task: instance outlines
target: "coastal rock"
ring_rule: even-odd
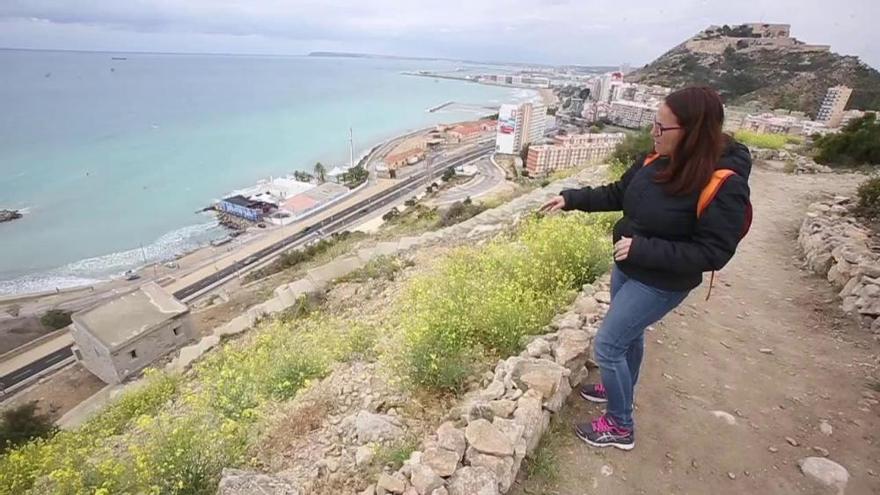
[[[1,223],[18,219],[22,217],[22,215],[19,211],[15,210],[7,210],[3,209],[5,210],[0,210],[0,223]]]

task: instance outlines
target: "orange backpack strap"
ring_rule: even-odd
[[[659,154],[655,152],[650,152],[645,158],[643,163],[643,167],[649,166],[655,160],[661,156]]]
[[[697,218],[700,218],[702,214],[717,194],[723,184],[730,176],[735,175],[735,172],[729,169],[718,169],[713,174],[709,182],[702,190],[699,197],[696,214]]]

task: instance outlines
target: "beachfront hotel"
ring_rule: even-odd
[[[529,149],[525,165],[525,169],[529,177],[543,177],[555,171],[584,165],[601,163],[613,153],[617,145],[624,140],[625,133],[588,133],[582,134],[555,136],[553,144],[531,145]]]

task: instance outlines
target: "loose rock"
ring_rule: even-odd
[[[808,457],[797,461],[802,472],[807,476],[817,481],[822,485],[836,489],[838,494],[843,494],[849,478],[849,473],[843,466],[823,457]]]

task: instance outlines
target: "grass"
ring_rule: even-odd
[[[532,180],[519,179],[516,183],[516,187],[512,189],[481,199],[480,203],[488,209],[496,208],[516,198],[535,190],[540,184],[539,182]]]
[[[208,355],[194,367],[191,378],[185,381],[176,375],[153,372],[144,387],[125,395],[79,429],[61,432],[49,439],[34,441],[0,458],[0,494],[17,495],[31,493],[85,494],[138,493],[197,494],[214,493],[221,469],[245,462],[249,447],[262,428],[266,410],[276,404],[288,401],[312,381],[326,375],[332,362],[350,358],[353,354],[368,352],[374,341],[368,330],[355,323],[326,317],[320,312],[311,312],[293,322],[281,318],[267,322],[239,342],[228,342],[217,352]]]
[[[356,243],[368,236],[361,232],[354,232],[345,231],[332,234],[327,238],[321,239],[315,243],[308,246],[292,249],[283,253],[274,262],[263,268],[248,273],[245,277],[245,282],[252,282],[286,270],[305,268],[317,264],[323,263],[351,250]]]
[[[399,366],[401,374],[414,384],[432,389],[457,392],[474,370],[474,364],[483,359],[509,355],[518,351],[523,335],[539,333],[561,307],[570,302],[579,286],[592,281],[608,269],[611,245],[607,238],[610,224],[609,216],[574,213],[543,218],[535,217],[526,220],[513,239],[497,240],[482,248],[465,247],[456,250],[439,263],[436,270],[413,280],[406,288],[399,307],[400,342],[396,343],[388,354]]]
[[[777,150],[781,149],[787,144],[799,144],[803,143],[803,138],[796,136],[791,136],[783,134],[777,134],[761,133],[745,130],[735,131],[735,140],[752,147]]]
[[[557,450],[559,446],[560,435],[564,434],[566,425],[555,416],[554,416],[549,429],[541,439],[540,443],[531,456],[525,460],[525,469],[527,474],[527,478],[530,482],[545,483],[554,483],[558,481],[559,475],[559,471]]]
[[[490,207],[481,203],[474,203],[468,198],[463,201],[457,201],[444,209],[417,204],[413,204],[401,213],[396,208],[383,216],[384,222],[382,236],[386,238],[425,232],[436,230],[462,222],[486,210]]]
[[[620,179],[628,169],[630,165],[616,158],[612,158],[609,162],[609,167],[608,174],[610,180],[615,181]]]
[[[403,464],[420,445],[419,439],[411,436],[405,436],[389,446],[379,446],[375,453],[371,464],[376,467],[380,468],[385,466],[389,466],[394,470],[399,469]]]
[[[413,261],[395,256],[381,256],[371,259],[364,267],[353,271],[337,280],[337,282],[363,282],[373,279],[381,279],[393,281],[398,273],[404,269],[414,265]]]

